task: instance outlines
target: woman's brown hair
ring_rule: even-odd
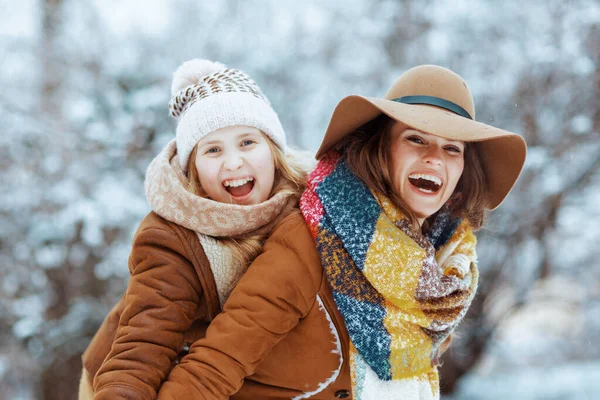
[[[270,138],[263,134],[263,136],[267,141],[273,157],[275,172],[273,188],[269,195],[269,199],[276,194],[283,193],[290,195],[298,202],[301,195],[305,188],[306,182],[307,171],[304,165],[290,152],[284,154],[282,151]],[[222,238],[216,238],[231,249],[236,260],[245,265],[251,263],[261,252],[264,240],[268,237],[268,233],[263,235],[255,235],[239,238],[224,237]],[[206,193],[201,187],[198,173],[195,163],[197,152],[197,146],[195,146],[190,155],[188,162],[188,183],[187,190],[194,194],[203,197],[207,197]]]
[[[392,134],[391,130],[394,120],[385,115],[381,115],[362,126],[346,137],[342,145],[348,165],[352,172],[373,191],[389,198],[397,208],[401,210],[411,221],[413,227],[417,229],[419,225],[416,217],[401,197],[393,191],[391,182],[390,159],[390,152],[392,141]],[[487,188],[484,173],[478,156],[476,144],[470,143],[465,143],[463,172],[450,199],[451,208],[454,215],[468,219],[474,229],[479,229],[484,221]],[[427,227],[427,221],[423,227]]]

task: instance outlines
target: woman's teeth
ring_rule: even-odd
[[[224,184],[225,187],[238,187],[243,185],[251,181],[253,181],[253,179],[254,178],[251,177],[247,178],[232,180],[225,181]]]
[[[440,187],[442,183],[440,178],[435,176],[424,174],[412,174],[408,176],[411,179],[422,179],[430,181],[438,185]]]
[[[437,192],[441,188],[442,182],[440,178],[436,176],[424,174],[410,174],[409,179],[410,183],[416,187],[419,191],[430,194]]]

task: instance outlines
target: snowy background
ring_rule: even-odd
[[[174,124],[167,112],[171,74],[181,62],[196,57],[217,60],[250,73],[270,98],[295,146],[315,151],[337,102],[349,93],[381,97],[399,74],[417,64],[436,63],[457,71],[470,84],[477,104],[477,119],[522,134],[530,145],[526,167],[515,190],[478,235],[482,277],[479,293],[441,369],[446,399],[595,399],[600,389],[600,212],[600,6],[599,0],[468,1],[464,0],[350,0],[346,1],[238,0],[203,1],[193,0],[0,0],[0,399],[75,400],[81,365],[80,356],[107,312],[122,294],[128,277],[127,259],[133,232],[148,210],[143,188],[144,171],[151,159],[174,134]]]

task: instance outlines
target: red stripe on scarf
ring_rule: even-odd
[[[337,163],[341,156],[337,151],[332,151],[320,160],[316,167],[309,175],[307,179],[307,187],[301,197],[300,204],[300,208],[314,239],[317,239],[319,223],[324,214],[324,209],[322,204],[316,193],[317,186],[329,175],[333,172]]]

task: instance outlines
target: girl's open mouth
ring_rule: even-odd
[[[253,190],[254,186],[254,177],[247,177],[245,178],[235,179],[224,181],[223,184],[227,192],[230,193],[233,197],[238,198],[243,197],[249,194]]]

